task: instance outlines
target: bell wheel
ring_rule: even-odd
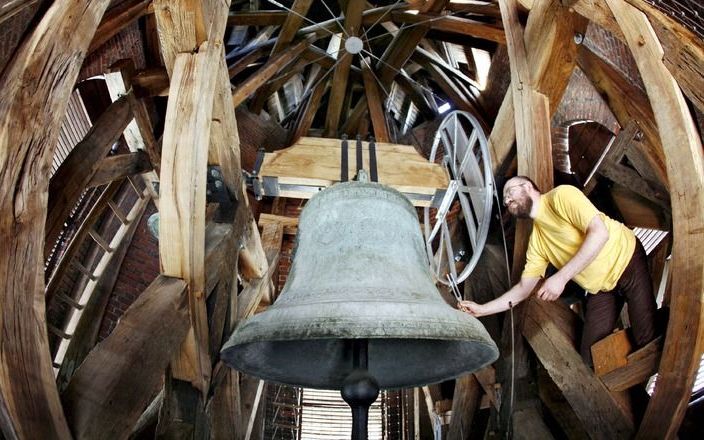
[[[440,205],[435,208],[425,207],[423,225],[425,243],[432,272],[438,282],[447,285],[461,283],[469,276],[476,266],[487,239],[491,219],[494,190],[494,183],[487,139],[479,121],[469,113],[461,111],[453,111],[443,119],[434,138],[429,158],[430,162],[440,162],[448,174],[450,182]],[[456,240],[459,235],[464,240]]]

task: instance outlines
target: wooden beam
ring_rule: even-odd
[[[296,75],[302,72],[310,63],[305,58],[299,58],[296,62],[289,66],[284,73],[282,73],[276,77],[262,85],[251,100],[249,107],[250,111],[256,114],[260,114],[267,101],[267,99],[275,93]]]
[[[127,310],[112,333],[88,355],[73,377],[62,398],[72,431],[76,438],[87,439],[108,436],[114,438],[122,438],[128,435],[163,380],[163,372],[188,331],[188,299],[185,293],[187,285],[183,280],[159,275]]]
[[[311,127],[314,118],[320,105],[321,100],[325,93],[330,82],[322,79],[325,73],[321,71],[316,77],[317,84],[299,114],[293,129],[289,144],[293,144],[296,142],[302,137],[307,135],[308,131]]]
[[[148,13],[148,6],[153,2],[150,0],[131,0],[123,2],[112,8],[104,15],[89,47],[87,52],[93,52],[128,26],[135,21]]]
[[[277,40],[271,52],[271,57],[288,47],[295,37],[298,30],[303,22],[304,18],[308,12],[313,0],[295,0],[292,5],[284,22],[281,27]]]
[[[153,0],[153,4],[162,55],[167,72],[171,78],[177,53],[194,53],[201,44],[208,39],[208,17],[207,4],[190,0],[179,2],[173,2],[169,0]]]
[[[426,23],[429,28],[483,39],[505,45],[506,37],[503,29],[483,22],[451,15],[427,14],[412,14],[405,12],[392,12],[393,21],[400,24],[409,24]]]
[[[228,14],[227,27],[236,26],[282,26],[290,14],[286,11],[276,10],[258,10],[256,11],[233,11]]]
[[[450,2],[446,7],[446,10],[456,13],[461,13],[459,12],[470,14],[491,17],[500,20],[501,16],[500,10],[496,2],[485,2],[459,3]]]
[[[140,174],[152,170],[152,167],[146,152],[142,151],[137,152],[117,155],[108,157],[101,160],[97,165],[95,172],[87,184],[88,187],[94,187],[106,184],[116,180],[137,174]]]
[[[671,311],[662,358],[658,372],[658,381],[639,429],[638,437],[674,437],[684,416],[704,347],[704,261],[700,258],[704,243],[704,237],[700,232],[704,226],[704,194],[701,190],[704,186],[704,156],[702,144],[683,96],[674,79],[663,62],[663,49],[645,15],[632,6],[622,1],[606,0],[621,28],[641,74],[656,119],[662,145],[668,145],[665,156],[671,193],[673,214],[672,287]]]
[[[619,123],[622,127],[626,127],[631,120],[636,121],[644,136],[644,141],[639,144],[642,154],[646,157],[658,180],[661,185],[667,186],[668,181],[663,147],[659,137],[657,123],[647,96],[641,89],[637,87],[621,73],[593,52],[581,44],[577,52],[577,63],[599,93],[604,97]]]
[[[164,67],[155,67],[136,72],[132,79],[132,83],[136,96],[141,98],[145,97],[164,96],[168,96],[169,82],[169,76]]]
[[[555,111],[570,78],[575,62],[576,45],[572,39],[575,32],[585,32],[587,22],[577,15],[572,13],[557,0],[538,0],[528,16],[524,38],[527,58],[531,60],[529,67],[529,75],[524,75],[523,81],[529,81],[538,92],[548,97],[550,115]],[[495,173],[510,158],[512,145],[516,136],[513,122],[514,116],[514,106],[512,94],[507,93],[502,103],[489,139],[489,145]],[[503,26],[508,27],[505,21]]]
[[[147,108],[142,100],[135,97],[133,93],[127,93],[133,89],[134,64],[132,60],[122,59],[113,64],[104,76],[112,100],[116,101],[122,96],[128,95],[134,119],[129,123],[123,134],[128,147],[131,152],[146,151],[154,170],[142,176],[145,184],[158,209],[159,194],[154,187],[158,185],[161,162],[160,146],[154,137],[152,124],[149,117]]]
[[[0,81],[3,96],[0,108],[0,209],[0,239],[5,245],[5,251],[0,254],[0,318],[3,324],[0,330],[0,393],[2,397],[3,434],[10,438],[71,438],[61,406],[54,379],[45,325],[44,290],[44,256],[42,239],[45,235],[44,220],[47,214],[46,204],[51,160],[63,117],[89,43],[108,4],[108,0],[69,0],[52,3],[41,20],[21,45],[3,72]]]
[[[354,56],[341,47],[337,54],[338,62],[334,72],[331,87],[330,96],[327,109],[325,127],[325,132],[327,136],[332,137],[336,136],[338,132],[340,118],[342,113],[342,107],[348,84],[348,79],[350,67]],[[362,18],[362,13],[366,6],[364,2],[358,1],[349,1],[345,13],[344,29],[347,38],[360,35]]]
[[[555,383],[569,402],[591,438],[629,438],[633,433],[633,426],[629,419],[625,416],[607,388],[596,378],[591,370],[582,360],[569,337],[565,335],[553,321],[551,314],[560,305],[532,299],[528,303],[522,331],[528,342]]]
[[[450,77],[443,71],[435,65],[429,62],[425,62],[425,67],[430,73],[433,79],[454,105],[457,109],[469,112],[483,122],[482,113],[470,99]]]
[[[233,78],[238,74],[243,71],[260,58],[264,55],[266,47],[259,47],[254,49],[239,59],[233,64],[228,68],[228,74],[229,78]]]
[[[187,355],[191,365],[174,368],[175,377],[192,382],[195,387],[205,394],[210,377],[210,363],[207,338],[208,330],[205,300],[204,255],[205,211],[205,184],[215,82],[210,80],[210,73],[219,67],[219,51],[211,50],[203,53],[178,55],[173,72],[163,140],[163,152],[159,239],[162,273],[169,276],[182,277],[189,284],[189,301],[195,340]]]
[[[45,255],[49,254],[57,239],[69,214],[86,188],[97,168],[97,164],[107,155],[113,145],[120,137],[132,118],[132,110],[129,97],[125,96],[109,106],[103,114],[99,117],[81,142],[77,144],[55,173],[49,184],[48,212],[46,221],[45,250]]]
[[[362,72],[366,97],[372,124],[376,141],[381,142],[391,142],[391,138],[387,128],[386,115],[383,105],[384,99],[379,90],[380,85],[377,82],[377,77],[370,66],[368,61],[363,61]]]
[[[236,107],[243,102],[253,93],[267,81],[293,61],[307,48],[310,43],[308,39],[298,43],[288,50],[280,53],[272,58],[255,73],[233,90],[232,97],[232,105]]]
[[[660,186],[658,182],[650,182],[645,176],[641,176],[638,172],[631,168],[621,164],[621,162],[629,149],[638,149],[639,139],[643,134],[639,129],[637,123],[631,121],[614,139],[609,149],[596,170],[598,173],[623,186],[658,205],[667,211],[669,217],[670,207],[669,197],[665,188]]]
[[[481,388],[478,381],[473,374],[467,374],[456,379],[452,403],[452,414],[447,435],[447,440],[462,440],[466,439],[471,431],[472,422],[475,414],[479,406],[481,395]]]
[[[657,373],[658,365],[660,361],[662,352],[662,338],[660,337],[638,350],[627,355],[625,359],[625,364],[607,373],[603,374],[600,378],[605,385],[612,391],[624,391],[636,385],[645,383],[651,376]]]
[[[663,60],[666,67],[676,80],[684,92],[700,110],[704,112],[704,96],[702,92],[704,84],[704,48],[701,43],[701,39],[688,29],[676,19],[662,12],[645,1],[641,0],[627,0],[630,4],[646,15],[664,51]],[[626,43],[626,38],[605,0],[579,0],[570,5],[576,12],[609,31],[622,41]]]

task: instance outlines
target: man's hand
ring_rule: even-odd
[[[566,282],[562,280],[559,276],[553,275],[545,280],[536,293],[538,298],[547,301],[555,301],[561,295],[565,288]]]
[[[484,309],[483,305],[467,300],[457,302],[459,310],[467,313],[475,317],[479,317],[484,316],[487,314]]]

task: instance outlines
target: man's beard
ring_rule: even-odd
[[[525,219],[530,218],[530,213],[532,209],[533,204],[533,200],[529,197],[525,197],[525,199],[521,202],[514,200],[515,206],[515,212],[511,213],[518,218]]]

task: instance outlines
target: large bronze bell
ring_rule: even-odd
[[[264,312],[242,322],[231,336],[221,353],[224,361],[233,368],[270,381],[312,388],[339,389],[355,366],[354,340],[369,340],[365,345],[367,370],[382,389],[417,386],[443,381],[481,368],[498,358],[498,349],[478,320],[447,305],[438,292],[431,276],[416,211],[407,198],[397,191],[381,184],[368,182],[348,182],[335,185],[315,195],[307,204],[300,217],[295,255],[287,282],[278,300]]]

